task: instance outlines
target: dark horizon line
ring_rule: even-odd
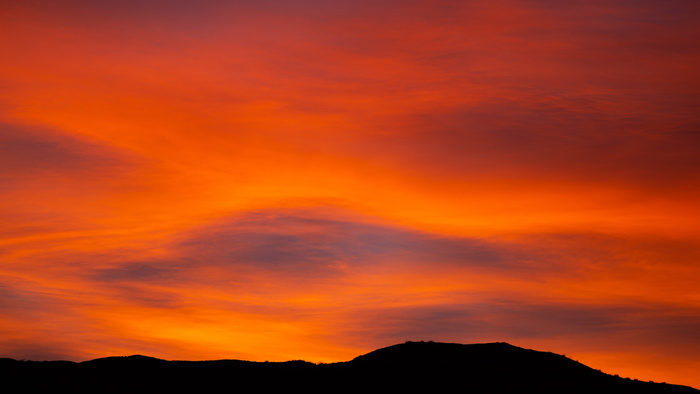
[[[146,384],[160,390],[165,388],[180,389],[181,383],[193,388],[201,388],[201,381],[209,382],[213,388],[218,387],[213,383],[235,382],[256,387],[259,383],[282,390],[290,382],[301,387],[312,386],[322,391],[339,381],[361,390],[377,385],[395,388],[397,384],[408,389],[417,387],[434,388],[436,384],[448,390],[455,385],[462,385],[472,390],[497,388],[503,392],[525,388],[544,393],[557,392],[586,393],[597,390],[657,394],[699,394],[700,390],[684,385],[627,378],[606,373],[560,354],[523,348],[504,342],[496,342],[468,344],[428,341],[408,341],[373,350],[347,361],[315,363],[303,360],[272,361],[253,361],[233,359],[203,360],[168,360],[138,354],[126,356],[111,356],[78,362],[64,360],[46,361],[18,360],[0,357],[0,371],[18,387],[24,387],[28,383],[41,385],[45,388],[55,388],[57,382],[83,385],[86,390],[93,389],[108,381],[126,388]]]

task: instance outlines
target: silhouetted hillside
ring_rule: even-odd
[[[281,390],[298,389],[304,392],[361,392],[365,393],[427,390],[431,392],[484,393],[531,392],[544,393],[586,393],[590,392],[700,394],[700,391],[687,387],[661,383],[644,382],[608,375],[557,354],[524,349],[504,343],[475,344],[469,345],[428,342],[409,342],[372,351],[350,361],[318,365],[303,361],[273,362],[254,362],[238,360],[196,361],[168,361],[145,356],[109,357],[78,363],[63,361],[20,361],[0,358],[0,374],[5,388],[29,390],[67,389],[73,392],[101,392],[126,389],[129,393],[142,392],[187,391],[206,392],[271,392]]]

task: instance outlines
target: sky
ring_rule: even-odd
[[[337,0],[173,1],[3,0],[0,9],[0,279],[0,356],[20,359],[81,361],[105,356],[139,354],[168,359],[213,359],[345,361],[377,348],[411,340],[469,343],[498,342],[562,354],[613,375],[700,387],[700,72],[700,3],[693,0],[470,0]]]

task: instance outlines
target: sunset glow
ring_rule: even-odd
[[[142,354],[167,359],[217,359],[343,361],[383,346],[415,339],[468,343],[505,341],[517,346],[556,352],[611,374],[700,387],[700,23],[700,3],[686,0],[610,1],[499,0],[495,1],[284,1],[137,1],[29,0],[0,6],[0,335],[0,358],[83,360],[112,355]]]

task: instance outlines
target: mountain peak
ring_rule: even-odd
[[[136,354],[134,355],[124,356],[113,356],[95,359],[87,361],[82,362],[81,364],[103,364],[126,365],[140,365],[149,364],[164,363],[168,361],[162,359]]]
[[[466,356],[471,358],[476,357],[498,357],[513,354],[520,351],[529,351],[504,342],[483,343],[475,344],[463,344],[428,341],[407,341],[407,342],[378,349],[363,355],[359,356],[352,360],[354,362],[369,363],[367,362],[392,362],[405,363],[410,361],[423,360],[430,360],[434,363],[437,359],[441,363],[454,362],[456,358],[462,359]]]

